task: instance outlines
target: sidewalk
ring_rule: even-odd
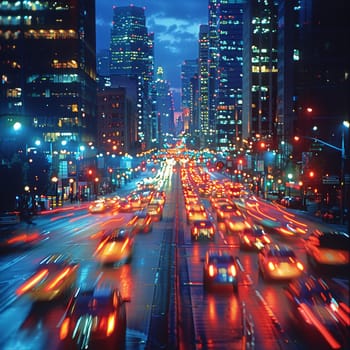
[[[289,209],[296,212],[301,216],[306,217],[310,220],[311,220],[329,228],[329,230],[334,231],[340,231],[344,232],[349,233],[349,228],[347,223],[342,224],[338,223],[331,223],[323,221],[321,217],[320,216],[320,210],[319,212],[317,203],[312,202],[308,202],[306,206],[306,210],[296,209]]]

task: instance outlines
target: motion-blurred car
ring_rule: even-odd
[[[350,252],[350,237],[348,233],[337,231],[328,231],[314,230],[305,241],[305,248],[308,261],[312,268],[318,269],[331,268],[347,271],[350,266],[349,262]]]
[[[265,246],[258,252],[258,265],[259,271],[265,280],[287,280],[297,278],[303,275],[304,271],[304,266],[301,261],[297,258],[293,249],[285,245],[274,244],[270,244]]]
[[[205,289],[210,290],[221,287],[228,287],[232,288],[234,292],[238,292],[238,275],[237,277],[238,269],[237,264],[235,259],[229,251],[221,249],[216,250],[210,250],[206,252],[203,269],[203,284]]]
[[[238,234],[242,232],[246,229],[251,227],[251,226],[246,219],[246,217],[238,210],[236,213],[224,218],[224,222],[227,235],[228,234]]]
[[[342,215],[341,212],[340,208],[336,206],[331,206],[333,207],[323,209],[321,212],[321,217],[322,221],[329,223],[339,223],[341,220]],[[344,208],[343,213],[343,221],[345,222],[347,220],[348,212],[347,208]]]
[[[57,298],[70,296],[74,291],[76,284],[79,265],[66,256],[61,254],[51,254],[41,261],[35,273],[16,290],[17,294],[20,295],[27,294],[33,301],[50,301]]]
[[[34,246],[44,240],[47,236],[48,231],[39,231],[36,227],[28,229],[20,225],[19,226],[15,225],[10,225],[8,226],[0,227],[0,250],[15,249],[25,249]]]
[[[155,203],[150,203],[146,208],[147,213],[151,216],[153,221],[161,221],[163,217],[163,206],[159,204]]]
[[[130,300],[122,297],[120,292],[117,288],[106,285],[102,285],[90,290],[79,290],[71,299],[60,327],[59,338],[65,350],[76,349],[121,349],[125,347],[126,331],[126,313],[125,302]]]
[[[191,204],[186,207],[186,218],[187,224],[191,224],[192,222],[200,220],[204,220],[208,219],[208,215],[203,205],[199,204]]]
[[[102,213],[106,211],[107,210],[107,206],[104,200],[95,200],[89,207],[89,212],[92,213]]]
[[[137,194],[131,194],[127,196],[127,200],[128,200],[133,210],[140,210],[142,207],[141,195]]]
[[[96,249],[94,255],[97,261],[103,264],[112,264],[118,262],[130,262],[132,257],[134,245],[134,236],[129,228],[120,227],[103,237]]]
[[[233,203],[229,204],[223,204],[219,206],[216,210],[217,216],[217,220],[218,222],[222,222],[226,219],[228,219],[233,215],[239,215],[240,212],[236,205]]]
[[[293,324],[301,335],[306,335],[305,339],[309,344],[310,347],[320,349],[348,349],[350,345],[349,319],[349,306],[336,296],[329,286],[323,279],[312,276],[306,276],[291,281],[285,290],[289,306],[289,317]]]
[[[120,212],[129,212],[133,211],[133,208],[131,204],[128,199],[124,198],[120,198],[117,203],[116,206],[117,210]]]
[[[263,227],[258,225],[252,225],[251,227],[247,227],[245,228],[239,233],[240,249],[245,250],[243,249],[250,250],[259,250],[263,248],[266,244],[270,244],[272,241],[268,234],[264,231]]]
[[[128,226],[132,228],[132,232],[135,233],[146,233],[151,232],[151,231],[153,227],[152,218],[147,211],[143,210],[135,213],[134,217],[129,221]]]
[[[201,239],[212,240],[216,239],[215,238],[215,231],[214,224],[209,220],[197,220],[192,223],[191,228],[191,237],[192,241],[197,241]]]

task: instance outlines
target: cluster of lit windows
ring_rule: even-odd
[[[21,88],[11,88],[13,89],[8,89],[6,93],[6,97],[9,98],[20,98],[22,94],[22,92]]]
[[[277,67],[274,67],[274,66],[270,68],[270,67],[263,65],[261,66],[252,66],[252,73],[277,73],[278,71]]]
[[[13,31],[8,30],[4,31],[0,30],[0,38],[2,38],[6,40],[17,40],[19,38],[20,32],[19,30],[13,32]]]
[[[23,19],[22,17],[17,15],[18,16],[0,16],[0,25],[5,26],[18,26],[22,24],[22,22],[27,25],[31,25],[32,21],[32,16],[23,16]]]
[[[59,62],[60,61],[56,60],[57,59],[53,60],[52,65],[51,63],[52,68],[60,69],[73,68],[78,68],[78,64],[76,60],[70,60],[66,62]]]
[[[77,33],[75,30],[71,29],[67,30],[61,29],[56,30],[54,29],[46,29],[34,30],[32,29],[24,33],[25,40],[26,39],[45,39],[49,40],[66,39],[76,39],[78,38]]]
[[[34,75],[28,76],[27,81],[27,83],[32,83],[45,82],[47,81],[53,83],[72,83],[79,82],[79,79],[78,74],[66,74],[40,75],[36,74]]]
[[[0,10],[15,11],[21,10],[24,9],[34,11],[38,11],[42,10],[47,9],[48,5],[48,1],[41,2],[39,1],[14,1],[16,2],[11,1],[3,0],[5,1],[0,1]]]

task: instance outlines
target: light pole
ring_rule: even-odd
[[[289,184],[288,188],[289,186],[288,193],[289,198],[291,195],[291,181],[293,177],[293,174],[292,173],[288,173],[287,178],[288,176],[288,186]]]
[[[341,138],[341,147],[338,147],[329,143],[314,137],[302,136],[302,138],[308,139],[322,144],[323,145],[341,152],[341,156],[340,179],[339,183],[340,187],[340,220],[341,224],[344,224],[344,220],[345,204],[346,206],[345,199],[345,162],[347,158],[346,154],[345,141],[345,128],[349,129],[350,125],[350,121],[343,121],[342,125]],[[349,212],[348,213],[348,230],[350,233],[350,221]],[[348,210],[349,211],[349,207]]]

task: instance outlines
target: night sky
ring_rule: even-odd
[[[208,20],[208,0],[135,0],[131,1],[121,0],[96,0],[96,20],[97,42],[97,52],[103,49],[109,48],[110,32],[113,15],[113,6],[128,6],[132,4],[136,6],[145,8],[146,24],[148,28],[148,32],[154,32],[155,36],[155,68],[161,65],[164,69],[165,78],[169,81],[175,96],[175,109],[179,110],[177,95],[181,86],[180,78],[181,72],[181,65],[185,59],[194,59],[198,57],[198,40],[199,28],[201,24],[207,24]]]

